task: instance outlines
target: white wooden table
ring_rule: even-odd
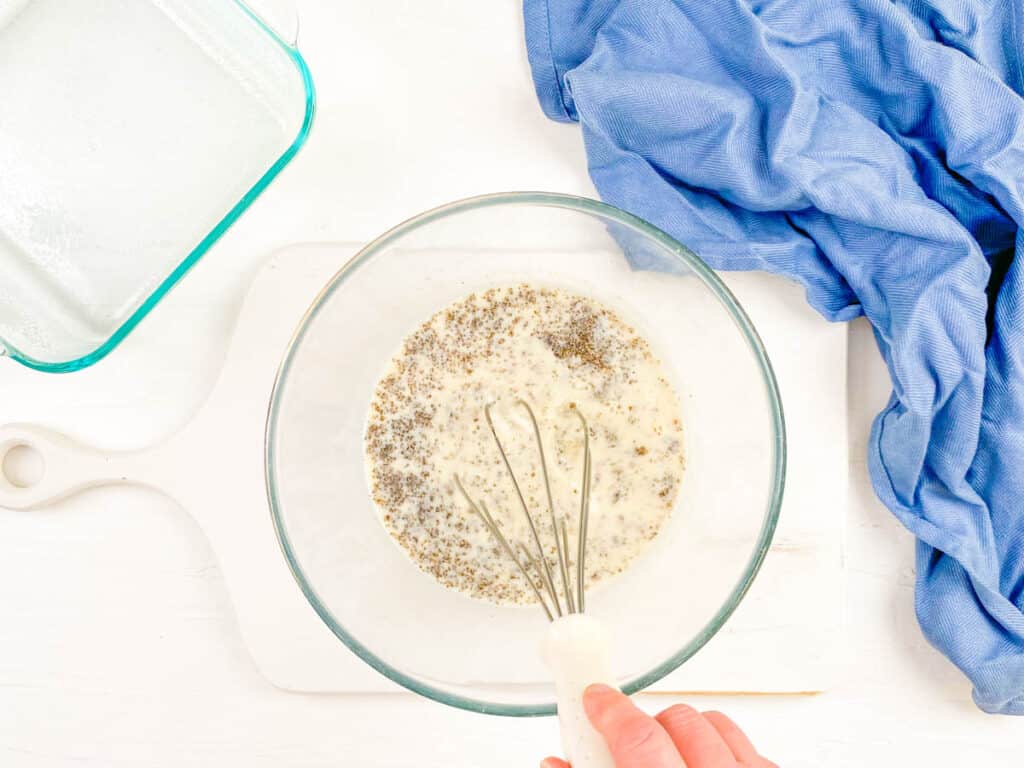
[[[245,654],[212,552],[195,526],[172,502],[142,490],[121,487],[95,490],[40,513],[0,512],[0,765],[21,768],[60,766],[429,766],[530,766],[557,747],[556,723],[550,719],[516,721],[464,713],[403,694],[371,697],[286,695],[263,681]],[[506,189],[545,189],[592,195],[578,129],[547,122],[535,102],[523,48],[518,5],[514,0],[376,0],[299,0],[300,45],[314,72],[321,108],[311,141],[295,161],[182,284],[111,357],[89,370],[69,376],[47,376],[0,362],[0,421],[38,421],[100,446],[126,448],[149,444],[187,419],[214,382],[247,281],[265,255],[279,245],[308,240],[365,240],[419,210],[466,195]],[[885,373],[865,324],[853,324],[849,381],[852,491],[846,562],[847,664],[834,691],[815,697],[696,697],[696,707],[724,709],[743,725],[762,750],[786,768],[892,766],[896,765],[1018,767],[1024,757],[1024,721],[983,715],[970,703],[968,682],[923,640],[914,620],[912,540],[873,497],[863,461],[870,419],[888,395]],[[639,697],[652,711],[670,703],[658,697]]]

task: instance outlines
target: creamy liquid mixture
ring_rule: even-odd
[[[373,393],[366,432],[366,458],[372,495],[386,528],[414,562],[446,586],[498,603],[534,603],[534,594],[518,570],[459,493],[452,478],[457,474],[474,500],[484,502],[510,541],[533,545],[528,523],[483,414],[486,404],[496,402],[492,414],[548,556],[553,573],[557,573],[557,554],[535,440],[526,412],[515,404],[520,397],[533,406],[544,442],[557,517],[568,520],[569,552],[575,558],[583,463],[583,431],[574,409],[583,414],[589,424],[592,456],[592,486],[585,566],[586,586],[623,570],[655,537],[675,504],[685,464],[679,401],[647,343],[613,311],[593,299],[558,289],[516,285],[470,295],[437,312],[407,338]]]

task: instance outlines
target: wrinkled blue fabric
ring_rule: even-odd
[[[667,230],[718,269],[765,270],[789,276],[804,284],[809,302],[829,320],[846,320],[864,314],[872,324],[895,388],[890,403],[874,422],[869,451],[870,474],[878,496],[917,538],[916,612],[925,636],[972,679],[976,704],[988,712],[1024,714],[1024,266],[1014,258],[1024,210],[1024,118],[1021,2],[1005,0],[524,0],[528,54],[540,103],[550,118],[581,123],[592,178],[603,198]]]

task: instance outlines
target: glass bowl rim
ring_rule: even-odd
[[[279,499],[275,455],[279,411],[282,392],[297,351],[309,327],[327,301],[358,267],[398,240],[432,222],[465,212],[507,205],[527,205],[567,209],[613,221],[651,239],[679,258],[712,292],[729,313],[756,360],[768,397],[773,440],[772,482],[767,507],[755,548],[739,579],[722,606],[688,643],[662,663],[624,685],[623,692],[633,694],[662,679],[699,651],[723,626],[747,593],[766,556],[777,525],[785,484],[787,446],[783,409],[776,378],[766,350],[748,315],[721,279],[695,253],[663,231],[640,218],[611,205],[585,197],[549,192],[518,191],[484,194],[447,203],[407,219],[364,246],[330,278],[304,314],[288,344],[275,377],[267,412],[264,452],[266,490],[274,529],[288,567],[307,600],[331,631],[364,662],[400,686],[438,702],[477,713],[517,717],[554,715],[555,704],[511,704],[490,702],[454,693],[407,674],[384,661],[349,633],[322,602],[302,568],[290,542]]]

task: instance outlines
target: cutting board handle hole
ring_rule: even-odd
[[[23,489],[30,488],[40,482],[44,476],[45,467],[42,455],[34,448],[28,444],[20,443],[12,446],[5,451],[0,462],[4,479],[12,486]]]

